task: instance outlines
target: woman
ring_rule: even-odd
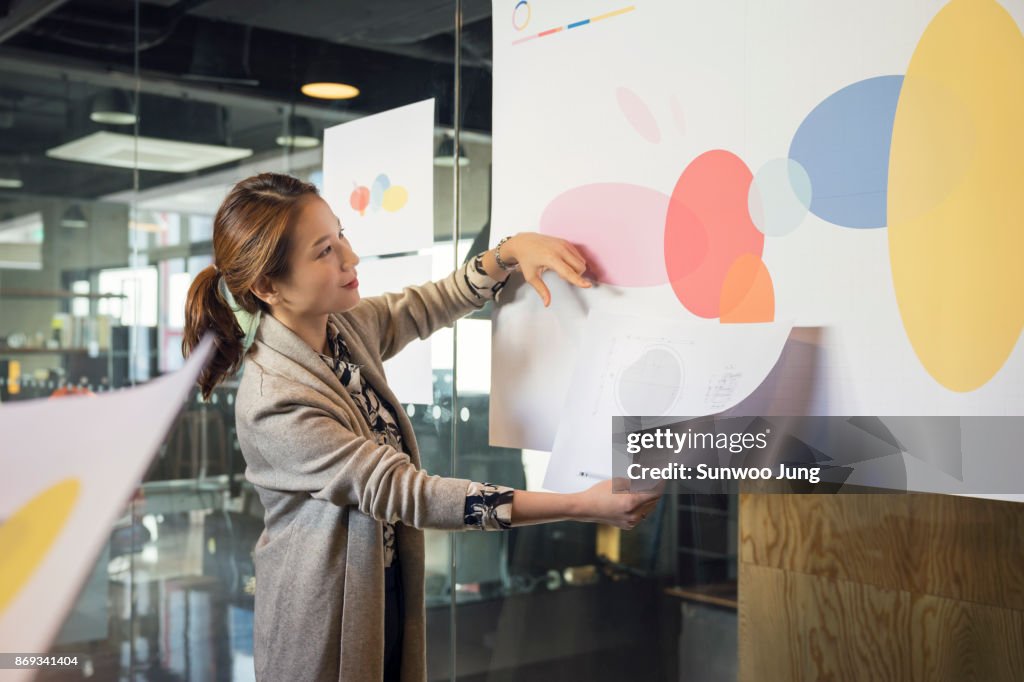
[[[254,551],[257,584],[254,627],[256,675],[265,681],[426,680],[423,528],[450,530],[493,529],[571,519],[633,528],[658,501],[655,493],[613,494],[609,480],[578,494],[530,492],[423,472],[412,426],[386,381],[381,364],[412,340],[425,337],[479,307],[501,290],[509,272],[520,269],[548,306],[551,297],[539,275],[548,268],[573,285],[587,287],[585,260],[569,242],[529,232],[509,238],[442,280],[360,300],[355,266],[360,262],[337,219],[314,186],[285,175],[263,174],[239,182],[225,199],[214,221],[214,264],[197,275],[188,292],[183,350],[187,356],[207,330],[216,334],[216,353],[199,381],[204,396],[245,362],[236,400],[236,425],[247,473],[265,508],[265,529]]]

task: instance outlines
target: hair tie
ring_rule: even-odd
[[[258,308],[255,314],[250,313],[239,306],[226,284],[225,279],[222,274],[219,278],[218,289],[222,297],[232,311],[240,328],[242,329],[244,336],[242,342],[243,350],[243,354],[247,351],[254,341],[255,334],[259,326],[262,310]]]

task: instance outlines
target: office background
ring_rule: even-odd
[[[212,216],[230,185],[252,173],[274,169],[320,183],[323,128],[430,97],[436,100],[433,263],[444,275],[489,242],[492,62],[490,2],[441,0],[382,0],[374,3],[312,2],[42,0],[9,4],[0,30],[0,402],[133,386],[180,367],[184,296],[192,277],[211,262]],[[431,680],[586,679],[854,679],[866,669],[872,679],[1013,679],[1024,667],[1024,514],[1012,503],[912,495],[831,497],[697,496],[670,493],[649,520],[630,534],[573,522],[484,534],[428,533],[428,660]],[[118,523],[52,649],[87,655],[82,671],[47,671],[40,680],[252,680],[252,547],[263,525],[258,500],[245,480],[233,424],[233,384],[229,381],[206,402],[193,394]],[[412,419],[429,472],[536,488],[543,473],[544,453],[488,446],[490,305],[434,339],[432,403],[403,405]],[[303,84],[336,80],[360,89],[351,99],[320,99],[301,92]]]

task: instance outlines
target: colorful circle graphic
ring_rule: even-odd
[[[667,273],[675,295],[687,310],[700,317],[715,318],[720,316],[721,292],[729,271],[736,259],[743,254],[752,254],[759,260],[763,252],[764,236],[752,222],[748,209],[748,198],[753,175],[744,162],[733,153],[720,149],[706,152],[692,161],[681,175],[673,191],[666,216],[663,251]],[[763,300],[764,294],[758,294],[759,300]]]
[[[1011,14],[991,0],[953,0],[936,15],[922,36],[910,60],[895,116],[889,163],[888,238],[894,290],[907,336],[921,363],[938,383],[958,393],[975,390],[990,380],[1006,362],[1024,328],[1024,271],[1019,264],[1024,241],[1018,209],[1020,188],[1024,182],[1024,127],[1024,37]]]
[[[6,548],[0,558],[0,614],[2,614],[19,593],[45,558],[64,527],[80,495],[81,485],[77,478],[67,478],[42,491],[17,510],[0,527],[0,546]]]
[[[526,0],[520,0],[515,6],[513,10],[512,23],[515,30],[520,31],[524,29],[529,23],[531,16],[531,10],[529,4]]]
[[[810,212],[822,219],[839,226],[851,228],[882,228],[886,226],[886,196],[893,123],[903,81],[903,76],[879,76],[851,84],[832,94],[814,108],[800,125],[792,140],[788,157],[802,168],[810,182]]]
[[[579,244],[587,260],[589,275],[601,282],[620,286],[637,287],[655,286],[668,282],[663,253],[664,228],[670,197],[654,189],[623,183],[596,183],[571,189],[555,197],[544,210],[539,225],[541,233],[557,236]],[[622,249],[627,242],[632,248]]]

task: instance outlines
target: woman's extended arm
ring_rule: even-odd
[[[492,287],[484,287],[472,282],[470,269],[476,267],[477,259],[472,259],[447,277],[437,281],[403,288],[400,293],[394,292],[366,298],[349,313],[363,319],[364,325],[378,331],[378,345],[383,359],[389,359],[413,339],[425,339],[438,329],[449,326],[457,319],[481,307],[502,287],[510,275],[497,264],[494,248],[477,255],[484,275],[500,285]],[[511,237],[501,248],[502,260],[508,265],[518,265],[524,278],[538,293],[546,306],[550,304],[550,293],[540,276],[547,270],[552,270],[567,282],[587,289],[593,284],[582,276],[588,265],[579,250],[566,240],[533,232],[523,232]]]
[[[351,505],[379,521],[399,521],[417,528],[467,530],[466,499],[473,481],[431,475],[413,465],[408,455],[351,432],[324,409],[308,405],[268,401],[241,411],[238,435],[247,454],[247,480],[273,490],[302,492],[337,505]],[[563,494],[520,490],[514,491],[509,521],[511,527],[562,520],[592,521],[632,529],[655,502],[660,493],[613,493],[610,479],[579,493]],[[273,394],[275,376],[264,376],[264,389]]]
[[[571,520],[609,524],[625,529],[631,529],[641,521],[657,503],[662,493],[660,488],[645,492],[613,492],[613,480],[606,480],[582,492],[568,494],[536,491],[516,490],[513,497],[511,518],[513,527],[558,521]]]

